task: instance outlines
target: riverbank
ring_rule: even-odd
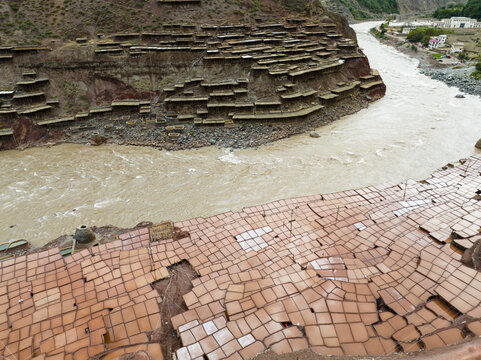
[[[393,47],[397,50],[419,61],[419,68],[421,73],[435,80],[441,81],[451,87],[456,87],[461,91],[468,94],[481,96],[481,80],[477,80],[469,76],[475,70],[474,65],[461,64],[453,65],[439,62],[431,56],[434,53],[415,44],[413,49],[413,44],[395,36],[386,34],[383,38],[375,37],[382,43]]]
[[[368,107],[369,103],[383,96],[385,87],[370,93],[370,97],[358,91],[344,98],[321,109],[318,114],[294,121],[275,121],[234,123],[228,127],[222,126],[200,127],[188,122],[182,125],[182,130],[173,130],[180,135],[174,139],[170,135],[166,125],[156,124],[152,121],[144,120],[137,116],[129,116],[122,121],[116,121],[113,125],[111,120],[102,118],[88,120],[81,130],[75,127],[53,127],[46,130],[43,135],[19,146],[12,142],[10,148],[26,148],[40,146],[51,146],[64,143],[99,145],[105,143],[125,145],[146,146],[172,151],[199,148],[213,145],[223,148],[239,149],[244,148],[254,148],[299,134],[309,132],[343,117],[357,112]]]
[[[468,94],[481,96],[481,81],[470,77],[470,74],[475,70],[475,66],[465,66],[458,68],[449,67],[439,68],[428,65],[421,65],[420,70],[422,73],[432,78],[443,82],[450,86],[454,86],[463,92]]]
[[[64,234],[48,241],[40,246],[35,246],[30,244],[26,247],[21,245],[17,250],[1,251],[0,254],[0,261],[4,260],[7,256],[17,257],[37,253],[57,248],[62,249],[70,249],[74,244],[74,231],[70,234]],[[110,225],[96,226],[90,227],[96,236],[96,241],[95,246],[108,243],[117,240],[119,236],[125,233],[134,232],[140,229],[155,226],[151,221],[143,221],[132,227],[122,227]],[[442,167],[442,169],[446,170],[465,163],[467,159],[462,159],[458,162],[451,162]],[[175,226],[173,222],[167,220],[166,224],[171,222],[173,233],[177,238],[182,230]]]
[[[178,359],[193,359],[199,357],[249,359],[269,349],[278,355],[307,349],[320,356],[376,356],[409,353],[451,352],[449,345],[464,343],[459,352],[464,354],[467,346],[473,356],[479,356],[480,347],[470,342],[481,335],[480,259],[474,251],[480,244],[481,204],[476,190],[480,185],[481,155],[475,155],[437,171],[424,181],[411,181],[277,201],[232,212],[174,223],[174,229],[144,224],[107,242],[64,257],[56,247],[0,262],[2,310],[5,315],[0,321],[1,355],[19,358],[31,356],[109,359],[140,352],[156,359],[170,359],[174,353]]]

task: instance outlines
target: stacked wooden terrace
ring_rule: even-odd
[[[319,88],[316,84],[321,77],[341,71],[347,62],[363,57],[355,43],[338,33],[335,24],[307,23],[301,19],[292,19],[286,24],[263,24],[254,28],[246,25],[203,25],[198,28],[178,24],[170,25],[157,33],[115,34],[112,41],[106,41],[102,45],[108,44],[117,51],[123,49],[123,56],[140,56],[152,53],[160,53],[168,57],[177,53],[193,53],[202,59],[205,77],[185,79],[163,89],[164,101],[161,105],[167,116],[157,121],[175,120],[182,122],[193,122],[197,125],[215,125],[230,124],[234,121],[269,120],[293,120],[303,118],[315,113],[328,103],[329,97],[335,98],[350,93],[352,89],[367,90],[382,83],[377,73],[365,75],[366,79],[350,79],[349,83],[335,88]],[[234,65],[244,77],[212,79],[208,69],[227,69]],[[276,89],[269,98],[257,95],[256,87],[250,83],[266,75],[266,83]],[[130,45],[122,47],[121,39],[128,39]],[[377,81],[366,82],[371,78]]]
[[[47,97],[47,90],[49,86],[49,79],[45,77],[38,77],[35,71],[31,70],[27,70],[22,73],[21,78],[17,81],[14,88],[10,89],[4,89],[0,90],[0,121],[3,123],[10,123],[20,116],[27,117],[35,119],[39,119],[53,111],[56,104],[54,100]],[[0,136],[11,136],[13,133],[11,128],[5,128],[0,131]]]
[[[11,46],[1,46],[0,49],[0,63],[2,63],[6,61],[9,61],[13,59],[12,48]]]
[[[13,61],[14,57],[19,57],[23,55],[34,55],[39,54],[43,52],[47,52],[51,50],[49,47],[38,46],[32,45],[20,45],[16,46],[0,46],[0,64],[8,63]]]
[[[79,112],[74,115],[68,114],[51,118],[45,118],[36,122],[40,126],[51,126],[69,124],[71,129],[80,130],[84,128],[91,128],[87,125],[83,127],[82,121],[94,118],[106,118],[113,121],[124,120],[129,120],[131,115],[140,115],[142,116],[149,115],[151,111],[151,103],[149,100],[129,99],[124,100],[115,100],[111,102],[111,104],[91,107],[88,111]],[[122,116],[115,116],[121,114],[129,114]]]
[[[364,56],[352,40],[342,37],[334,23],[310,23],[303,19],[290,19],[285,23],[259,24],[255,27],[243,24],[231,25],[219,25],[165,24],[159,32],[129,33],[115,34],[92,40],[95,45],[93,60],[111,62],[132,60],[155,55],[156,64],[174,62],[179,70],[171,84],[160,91],[157,103],[136,99],[121,99],[99,106],[92,105],[89,111],[75,114],[60,114],[58,97],[47,97],[43,88],[50,81],[31,72],[25,72],[14,88],[0,91],[0,119],[13,119],[19,115],[33,117],[39,126],[69,125],[78,127],[78,121],[100,117],[115,120],[115,115],[138,114],[142,117],[154,115],[157,124],[177,127],[166,131],[170,134],[176,134],[186,124],[229,126],[236,122],[302,120],[318,114],[323,107],[334,105],[337,100],[364,93],[368,94],[383,83],[376,70],[349,71],[364,62]],[[17,52],[34,51],[28,47],[2,47],[0,51],[0,57]],[[83,38],[77,42],[87,43],[89,39]]]
[[[10,124],[20,117],[25,117],[30,118],[39,126],[74,125],[78,122],[95,117],[108,116],[113,120],[118,119],[113,115],[126,114],[132,114],[149,115],[151,111],[151,102],[148,100],[136,99],[129,99],[115,100],[108,104],[100,106],[92,106],[89,111],[79,112],[75,114],[69,114],[63,113],[59,107],[60,102],[57,96],[48,96],[50,92],[50,82],[49,78],[42,76],[38,76],[34,70],[24,70],[20,78],[12,89],[0,89],[0,121],[4,124]],[[11,127],[4,127],[0,126],[0,137],[10,136],[14,133]]]
[[[310,59],[329,58],[329,55],[335,54],[342,59],[363,56],[356,52],[356,45],[349,39],[344,39],[342,34],[337,33],[336,25],[331,23],[309,24],[303,24],[303,20],[299,19],[295,24],[266,24],[253,27],[244,24],[236,25],[202,25],[197,27],[193,25],[177,24],[164,25],[161,31],[157,32],[131,33],[119,33],[97,42],[96,55],[119,55],[134,56],[154,52],[204,52],[204,60],[242,61],[249,60],[254,64],[259,60],[279,60],[278,57],[286,58],[282,63],[295,63]],[[306,59],[296,59],[299,54],[305,55]]]

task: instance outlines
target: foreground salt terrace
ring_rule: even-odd
[[[151,229],[143,228],[121,235],[118,240],[62,258],[57,248],[0,262],[0,344],[4,359],[76,359],[97,358],[110,359],[139,350],[150,353],[152,359],[162,359],[162,345],[151,338],[151,331],[170,320],[183,345],[176,352],[177,359],[248,359],[267,349],[279,354],[308,348],[319,354],[376,355],[434,349],[481,335],[481,273],[461,263],[463,250],[472,246],[479,237],[481,210],[478,194],[481,188],[481,156],[475,155],[462,165],[437,171],[425,182],[407,181],[398,185],[375,186],[331,194],[284,200],[249,208],[237,213],[230,212],[209,218],[197,218],[175,224],[186,237],[151,242]],[[169,276],[171,266],[187,259],[199,276],[193,280],[193,290],[182,296],[188,310],[169,318],[161,318],[159,306],[165,299],[150,285]]]

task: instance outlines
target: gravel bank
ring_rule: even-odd
[[[465,67],[457,69],[452,67],[442,68],[435,68],[431,66],[427,66],[421,63],[420,67],[420,71],[424,74],[434,79],[442,81],[451,87],[452,86],[459,88],[459,90],[465,93],[475,95],[481,95],[481,81],[468,76],[475,70],[474,66]]]
[[[134,116],[129,117],[129,121],[118,121],[113,124],[111,120],[99,118],[89,120],[82,130],[62,127],[50,128],[43,138],[28,146],[36,146],[45,144],[50,145],[62,143],[98,144],[103,142],[129,145],[148,146],[169,150],[176,150],[196,148],[213,145],[224,148],[243,148],[258,147],[297,134],[309,132],[321,126],[329,123],[341,117],[355,113],[368,106],[370,99],[359,93],[354,93],[348,97],[321,110],[317,115],[303,121],[283,121],[235,124],[231,127],[202,127],[186,122],[183,130],[179,131],[179,137],[174,140],[168,136],[169,132],[164,125],[146,122]]]

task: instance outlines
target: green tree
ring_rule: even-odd
[[[481,20],[481,0],[469,0],[464,7],[462,13],[462,15],[473,18],[477,19],[478,21]]]
[[[397,13],[399,12],[398,8],[398,4],[397,0],[357,0],[358,4],[374,13]]]
[[[481,20],[481,0],[469,0],[464,6],[451,4],[447,8],[443,7],[437,9],[432,15],[434,17],[440,19],[444,18],[448,18],[456,16],[464,16],[477,19],[478,21]]]
[[[413,42],[421,42],[424,44],[422,45],[427,45],[431,36],[436,36],[440,34],[441,30],[440,29],[432,28],[419,28],[413,30],[408,34],[407,39],[408,41]]]
[[[432,38],[428,35],[424,35],[422,39],[421,40],[422,45],[424,46],[428,46],[430,38]]]
[[[407,40],[411,42],[417,42],[421,41],[424,35],[424,32],[420,29],[415,29],[411,31],[410,31],[407,37]]]
[[[444,8],[440,8],[435,11],[432,15],[433,17],[438,19],[449,18],[455,16],[461,16],[463,12],[463,8],[462,6],[458,6],[458,7],[446,9]]]

